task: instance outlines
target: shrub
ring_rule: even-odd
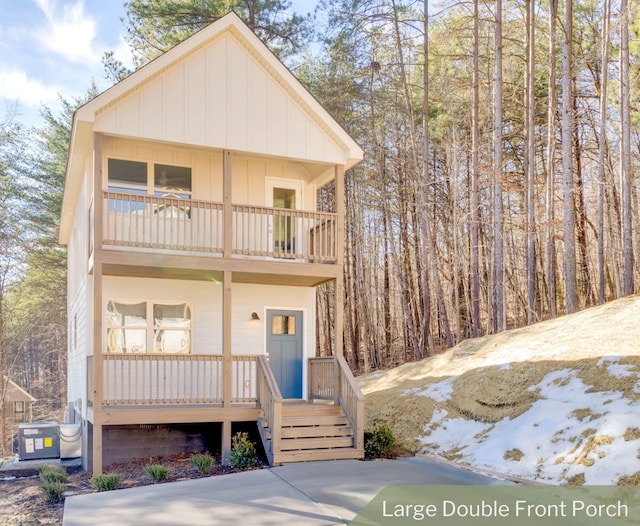
[[[64,484],[66,481],[68,476],[66,470],[61,466],[48,464],[42,466],[38,469],[39,475],[41,482],[59,482]]]
[[[62,500],[65,489],[65,483],[60,481],[50,480],[45,480],[40,483],[40,488],[44,495],[47,501],[52,502],[58,502]]]
[[[204,474],[209,473],[215,461],[213,457],[206,453],[204,454],[196,454],[190,458],[190,463],[197,469],[199,473]]]
[[[365,454],[365,458],[369,459],[380,458],[391,458],[395,456],[394,452],[396,444],[396,439],[390,424],[380,420],[375,422],[371,428],[365,430],[364,434]]]
[[[100,491],[110,491],[116,489],[119,484],[121,480],[121,475],[117,473],[111,473],[107,474],[94,475],[89,481],[91,485]]]
[[[145,472],[156,482],[163,481],[167,479],[170,472],[170,469],[166,467],[159,464],[148,464],[144,466]]]
[[[248,433],[244,432],[237,432],[232,438],[232,446],[230,456],[230,465],[234,468],[242,470],[250,469],[258,464],[258,459],[254,443],[249,440]]]

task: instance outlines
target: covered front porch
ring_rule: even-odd
[[[284,399],[267,357],[263,355],[232,355],[230,361],[219,355],[127,355],[101,354],[103,395],[99,401],[92,394],[88,401],[93,419],[105,425],[216,422],[223,423],[223,458],[226,432],[230,433],[232,422],[256,421],[268,462],[273,465],[289,462],[363,457],[364,399],[343,357],[320,357],[307,359],[308,390],[306,399]],[[89,356],[87,366],[88,372],[94,369],[94,358]],[[89,384],[89,394],[94,391]]]

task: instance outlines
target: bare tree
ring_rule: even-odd
[[[575,214],[572,151],[573,117],[572,91],[573,25],[573,0],[565,0],[562,79],[562,158],[564,210],[563,219],[564,259],[566,311],[571,314],[579,309],[578,301],[576,273],[575,228]]]
[[[605,184],[605,158],[607,146],[607,107],[608,77],[610,46],[610,0],[603,0],[603,13],[601,55],[601,71],[599,101],[600,124],[599,129],[598,170],[598,194],[597,217],[597,240],[598,280],[598,303],[603,303],[605,299],[605,267],[604,210]]]
[[[629,37],[629,12],[627,0],[621,0],[620,7],[620,104],[621,126],[620,170],[621,186],[623,265],[623,295],[632,295],[634,288],[634,273],[632,232],[631,187],[631,174],[630,131],[631,127],[630,120]]]
[[[503,115],[502,102],[503,94],[502,49],[502,0],[496,0],[495,4],[494,69],[494,91],[493,95],[494,113],[493,138],[494,148],[493,171],[493,288],[493,327],[496,332],[503,331],[506,327],[506,320],[504,300],[504,250],[503,227],[503,194],[502,190],[503,172]]]

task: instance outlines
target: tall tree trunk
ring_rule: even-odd
[[[557,49],[556,38],[556,28],[558,4],[558,0],[550,0],[549,27],[549,82],[547,136],[547,171],[546,194],[546,211],[547,233],[546,247],[547,261],[547,298],[549,317],[556,317],[556,261],[555,238],[555,212],[554,208],[555,198],[555,164],[557,93],[556,84],[556,67],[557,63],[556,54]]]
[[[480,333],[480,304],[479,281],[479,162],[479,5],[479,0],[473,0],[473,37],[472,66],[472,156],[470,202],[471,223],[470,227],[471,241],[471,266],[472,326],[472,337],[478,337]]]
[[[535,205],[534,201],[535,179],[535,125],[534,121],[535,87],[535,31],[534,27],[535,13],[535,0],[526,0],[526,59],[527,71],[525,77],[526,94],[525,99],[526,162],[526,269],[527,293],[527,321],[530,325],[536,321],[536,278],[535,255]]]
[[[503,178],[503,136],[502,132],[503,122],[502,100],[503,96],[502,57],[502,0],[495,0],[495,26],[494,49],[495,54],[494,71],[494,115],[493,138],[494,145],[493,178],[493,272],[492,280],[493,284],[493,328],[495,332],[500,332],[506,329],[506,320],[504,290],[504,251],[503,228],[503,198],[502,194]]]
[[[565,0],[562,81],[562,156],[564,211],[563,224],[565,291],[566,307],[567,314],[579,310],[577,290],[576,271],[575,228],[575,216],[572,150],[573,123],[572,84],[572,47],[573,25],[573,0]]]
[[[631,185],[630,152],[630,88],[629,71],[630,67],[629,60],[629,19],[628,0],[621,0],[620,9],[620,96],[621,131],[620,175],[621,179],[622,213],[623,276],[623,295],[631,295],[634,290],[634,265],[633,258]]]
[[[607,147],[607,99],[608,77],[610,46],[610,0],[604,0],[604,6],[602,30],[601,55],[601,72],[599,106],[600,121],[599,132],[598,171],[598,194],[597,217],[597,246],[598,276],[598,303],[602,304],[605,300],[605,260],[604,256],[605,250],[604,219],[605,175],[605,158]]]

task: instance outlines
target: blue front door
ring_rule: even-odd
[[[302,312],[297,311],[269,310],[267,314],[267,353],[270,365],[281,392],[282,398],[302,398],[302,366],[303,362],[302,335]]]

